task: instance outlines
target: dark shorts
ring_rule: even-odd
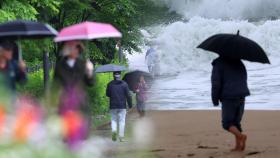
[[[222,124],[224,129],[228,131],[231,126],[234,126],[238,128],[240,132],[242,132],[241,121],[244,113],[245,99],[224,99],[222,102]]]

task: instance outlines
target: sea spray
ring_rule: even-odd
[[[187,22],[183,22],[179,21],[166,26],[167,27],[162,27],[162,33],[158,35],[156,39],[160,44],[159,50],[161,61],[161,74],[176,74],[181,72],[185,72],[189,70],[204,70],[208,71],[212,68],[208,66],[210,65],[212,60],[217,56],[212,53],[203,51],[204,50],[197,49],[197,46],[204,40],[210,36],[219,33],[230,33],[235,34],[239,29],[241,35],[250,38],[254,40],[262,46],[268,55],[272,58],[279,58],[280,54],[279,53],[280,47],[279,43],[280,39],[280,20],[276,20],[272,21],[269,20],[264,22],[254,23],[242,20],[243,21],[237,20],[226,21],[219,19],[208,19],[200,17],[193,17]],[[280,61],[274,60],[274,64],[278,64]]]
[[[207,18],[237,19],[243,20],[248,19],[252,20],[267,19],[277,19],[280,15],[280,0],[162,0],[158,1],[156,3],[161,2],[169,7],[171,11],[174,11],[182,15],[187,19],[191,18],[195,16],[199,16]]]
[[[280,90],[279,92],[280,84],[280,20],[280,0],[155,0],[155,2],[167,5],[171,10],[176,12],[184,17],[184,20],[173,22],[167,25],[159,25],[151,28],[147,28],[148,31],[143,33],[147,41],[156,41],[158,48],[157,52],[160,57],[161,77],[156,79],[152,88],[149,92],[150,98],[147,104],[147,108],[151,109],[164,110],[174,109],[178,110],[187,109],[214,109],[211,102],[211,86],[210,79],[212,66],[211,65],[212,60],[218,56],[213,53],[204,51],[196,48],[200,43],[210,36],[219,33],[230,33],[235,34],[239,29],[241,35],[249,38],[255,41],[261,45],[269,57],[272,65],[255,63],[244,61],[248,72],[248,82],[251,92],[251,96],[246,99],[246,109],[264,110],[280,109],[279,102]],[[137,67],[139,62],[130,58],[131,67]],[[145,54],[140,61],[141,65],[141,69],[146,66],[143,65]],[[142,50],[143,54],[149,48],[146,44]]]

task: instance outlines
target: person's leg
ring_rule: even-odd
[[[138,113],[140,117],[141,115],[141,103],[137,98],[137,104],[136,105],[137,111]]]
[[[152,68],[152,66],[150,64],[148,67],[148,70],[151,74]]]
[[[125,133],[125,129],[126,115],[126,109],[121,109],[119,113],[119,136],[121,140],[124,138]]]
[[[144,102],[142,101],[138,101],[137,104],[137,109],[140,117],[143,117],[145,113],[144,112]]]
[[[243,131],[242,129],[241,122],[243,117],[245,104],[245,99],[240,99],[237,104],[238,104],[237,110],[236,112],[235,125],[239,130],[240,131],[242,132]]]
[[[142,110],[141,108],[142,112],[142,117],[146,116],[145,115],[145,102],[143,101],[141,105]]]
[[[111,117],[111,124],[112,136],[112,140],[115,141],[117,140],[117,110],[116,109],[112,109],[111,111],[110,109]]]
[[[235,125],[236,111],[236,106],[237,108],[236,101],[234,100],[223,100],[222,103],[222,122],[223,128],[233,134],[235,137],[236,144],[234,149],[233,150],[233,151],[241,149],[240,148],[240,143],[241,133]]]
[[[245,99],[240,99],[238,103],[238,108],[235,122],[235,126],[238,128],[241,133],[242,133],[243,129],[242,131],[241,122],[243,117],[245,104]],[[244,149],[245,151],[246,146],[247,136],[244,134],[242,134],[242,137],[240,139],[240,144],[242,152]]]

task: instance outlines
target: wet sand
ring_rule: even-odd
[[[151,119],[155,127],[155,136],[150,151],[157,158],[177,158],[182,157],[205,158],[249,158],[272,158],[279,157],[280,153],[280,111],[246,111],[243,121],[244,132],[248,135],[247,147],[244,152],[230,152],[230,149],[233,148],[234,140],[233,136],[222,129],[221,124],[220,111],[149,111],[147,117]]]

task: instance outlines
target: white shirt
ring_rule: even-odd
[[[76,60],[74,59],[69,59],[66,61],[68,66],[72,68],[74,67]]]

